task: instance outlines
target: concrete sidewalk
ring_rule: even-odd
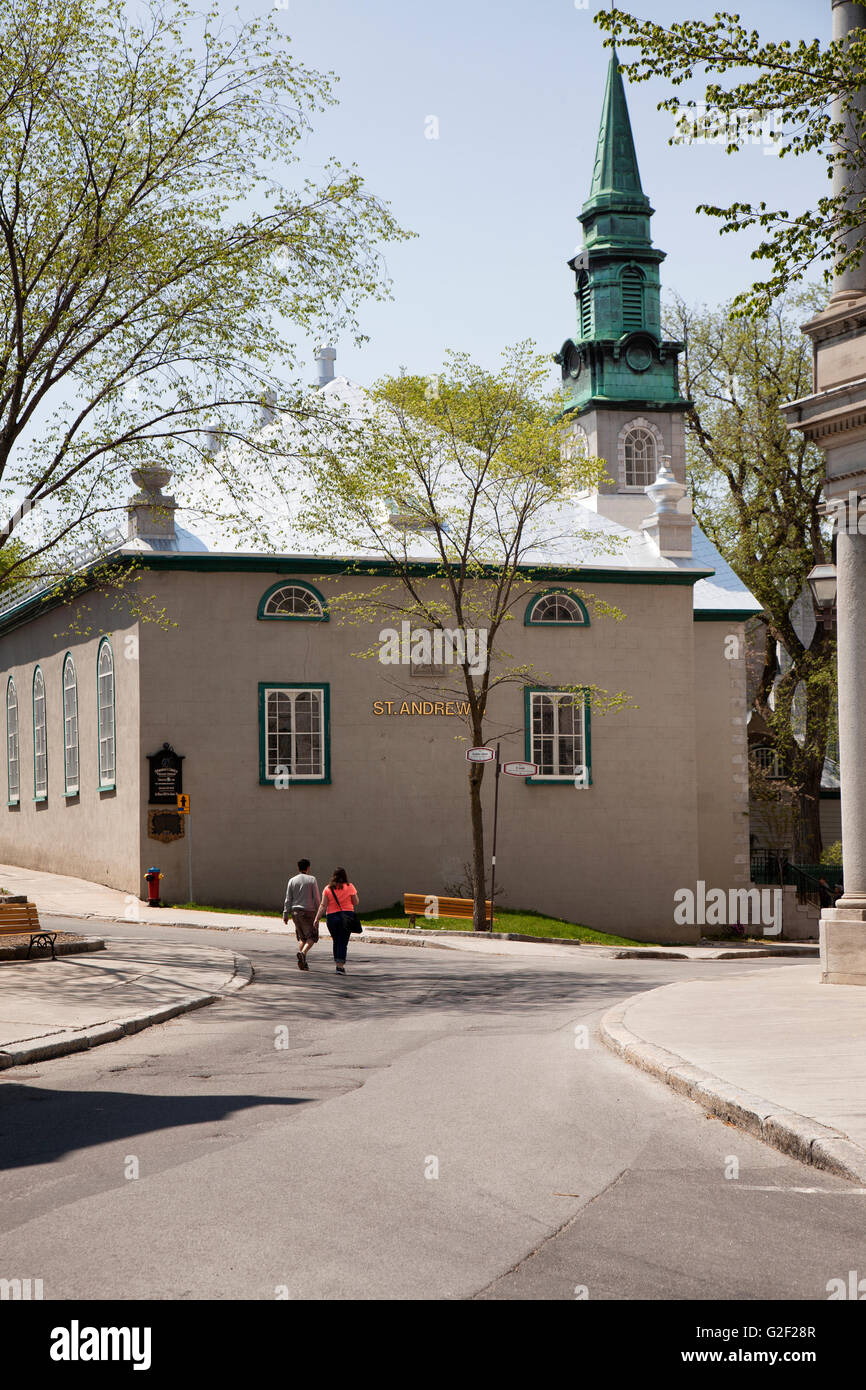
[[[253,973],[249,962],[231,951],[188,945],[170,946],[124,940],[103,951],[24,963],[0,964],[0,1069],[40,1061],[111,1041],[215,1001],[249,983]]]
[[[133,895],[83,880],[10,865],[0,865],[0,887],[25,896],[37,905],[41,917],[70,916],[87,920],[128,922],[145,925],[178,926],[228,931],[251,931],[294,936],[293,926],[284,924],[280,918],[241,913],[185,910],[174,907],[152,908]],[[569,943],[496,934],[490,937],[449,932],[383,928],[371,923],[364,928],[364,940],[373,943],[427,946],[456,950],[484,951],[517,956],[572,952],[576,949],[609,958],[670,958],[692,960],[735,960],[748,956],[817,956],[817,945],[794,943],[750,945],[737,944],[658,947],[620,947],[574,941]],[[328,935],[323,922],[321,932]]]
[[[785,965],[751,976],[725,974],[712,980],[670,984],[635,997],[607,1012],[601,1023],[602,1039],[621,1056],[660,1078],[716,1116],[750,1131],[771,1145],[808,1162],[866,1185],[866,988],[820,984],[818,963]]]

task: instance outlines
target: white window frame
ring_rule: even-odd
[[[33,749],[34,771],[34,800],[43,801],[47,799],[48,791],[47,705],[44,674],[38,665],[34,671],[33,686]]]
[[[583,768],[587,786],[591,780],[591,770],[588,754],[588,712],[586,695],[580,692],[549,690],[529,690],[528,695],[528,723],[527,738],[528,760],[538,766],[539,772],[528,780],[533,782],[573,783]],[[565,734],[559,733],[559,704],[564,701],[568,701],[577,706],[580,715],[578,732]],[[552,700],[555,712],[554,729],[551,734],[536,733],[536,711],[544,700]],[[567,771],[560,771],[560,748],[559,744],[561,737],[579,741],[579,758],[575,756],[573,764]],[[552,770],[546,770],[542,760],[540,743],[542,739],[553,739]]]
[[[112,648],[109,639],[103,639],[100,644],[97,659],[97,717],[99,790],[114,790],[116,786],[116,729],[115,706],[115,668]],[[103,670],[103,657],[107,653],[108,667]]]
[[[78,795],[80,788],[80,751],[77,678],[73,658],[68,653],[64,661],[62,684],[63,706],[65,793],[68,796]]]
[[[7,730],[7,801],[9,805],[18,805],[20,801],[20,733],[18,697],[14,678],[10,677],[7,685],[6,708]]]
[[[585,611],[575,597],[562,591],[553,591],[549,593],[542,593],[533,601],[530,614],[529,625],[548,626],[558,625],[568,627],[577,626],[586,627],[587,623]],[[551,603],[561,603],[565,608],[573,607],[575,616],[568,618],[543,618],[535,616],[544,604]]]
[[[321,783],[330,781],[329,754],[329,688],[327,684],[275,683],[260,684],[261,755],[260,780],[262,784],[273,785],[286,776],[291,783]],[[318,728],[298,731],[295,711],[299,698],[311,695],[317,698]],[[291,712],[289,729],[270,730],[272,703],[287,701]],[[298,741],[301,737],[314,739],[318,736],[317,758],[311,759],[303,771],[299,771]],[[290,744],[287,758],[281,740],[290,739]]]
[[[320,620],[325,618],[325,610],[319,598],[309,587],[303,584],[289,581],[269,594],[263,606],[262,616],[266,618],[274,618]],[[281,595],[291,590],[302,595],[309,605],[302,611],[285,612],[276,610],[274,605]]]
[[[661,460],[664,456],[665,450],[664,438],[661,432],[653,422],[643,417],[639,417],[631,420],[620,430],[617,443],[619,483],[620,490],[634,493],[645,492],[646,487],[655,481]],[[630,436],[638,430],[646,431],[653,437],[655,444],[655,472],[650,480],[650,484],[629,483],[626,462],[626,446]]]

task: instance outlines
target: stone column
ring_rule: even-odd
[[[822,983],[866,984],[866,576],[866,536],[842,528],[837,537],[838,692],[842,835],[845,891],[834,908],[822,911],[820,932],[821,942]]]
[[[866,27],[866,7],[855,0],[832,0],[833,40],[840,43],[852,31]],[[838,273],[835,280],[831,304],[835,305],[866,294],[866,256],[857,263]],[[833,195],[850,191],[849,203],[855,207],[860,201],[864,192],[864,178],[862,166],[858,169],[847,169],[837,164],[834,168]],[[851,229],[843,239],[847,250],[863,239],[863,230]],[[846,141],[849,148],[857,143],[858,137],[852,118],[848,115]],[[841,104],[837,99],[832,105],[832,119],[838,122],[843,120]],[[862,110],[866,101],[866,91],[860,95],[857,105]]]

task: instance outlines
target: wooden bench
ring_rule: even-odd
[[[31,935],[27,953],[29,958],[34,945],[38,948],[50,948],[52,959],[56,959],[55,942],[57,933],[43,930],[40,926],[37,907],[25,899],[18,898],[4,899],[0,896],[0,935]]]
[[[474,904],[473,900],[435,895],[426,895],[405,893],[404,898],[404,913],[410,918],[411,927],[415,926],[416,917],[431,919],[443,918],[474,919]],[[492,924],[492,903],[488,900],[486,904],[486,922]]]

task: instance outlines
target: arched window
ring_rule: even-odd
[[[757,768],[769,778],[782,778],[783,772],[778,750],[771,746],[757,746],[752,751],[752,757]]]
[[[576,460],[588,458],[588,440],[586,432],[582,425],[575,421],[571,421],[563,431],[561,446],[561,458],[564,463],[572,463]]]
[[[259,619],[270,619],[304,621],[329,621],[327,605],[323,595],[310,585],[299,581],[291,581],[278,583],[266,592],[259,604],[258,615]]]
[[[630,332],[643,328],[643,300],[644,276],[640,269],[634,266],[626,266],[621,275],[622,314],[623,332]]]
[[[100,644],[97,665],[98,756],[99,760],[99,789],[114,789],[116,780],[115,717],[115,686],[113,656],[109,640],[105,637]]]
[[[34,772],[34,796],[37,801],[47,799],[48,787],[47,729],[45,685],[42,671],[38,666],[34,672],[33,691]]]
[[[10,676],[7,686],[6,710],[7,722],[7,771],[8,801],[10,805],[17,805],[20,800],[20,760],[19,737],[18,704],[17,693],[14,681]]]
[[[644,488],[654,482],[657,475],[657,459],[656,440],[650,430],[640,427],[629,429],[624,442],[625,486]]]
[[[76,795],[79,790],[79,741],[77,679],[73,661],[71,655],[67,655],[64,663],[63,674],[63,704],[65,791],[67,795]]]
[[[589,626],[588,613],[582,601],[573,594],[566,591],[550,591],[531,598],[527,608],[525,618],[525,625],[570,625]]]

